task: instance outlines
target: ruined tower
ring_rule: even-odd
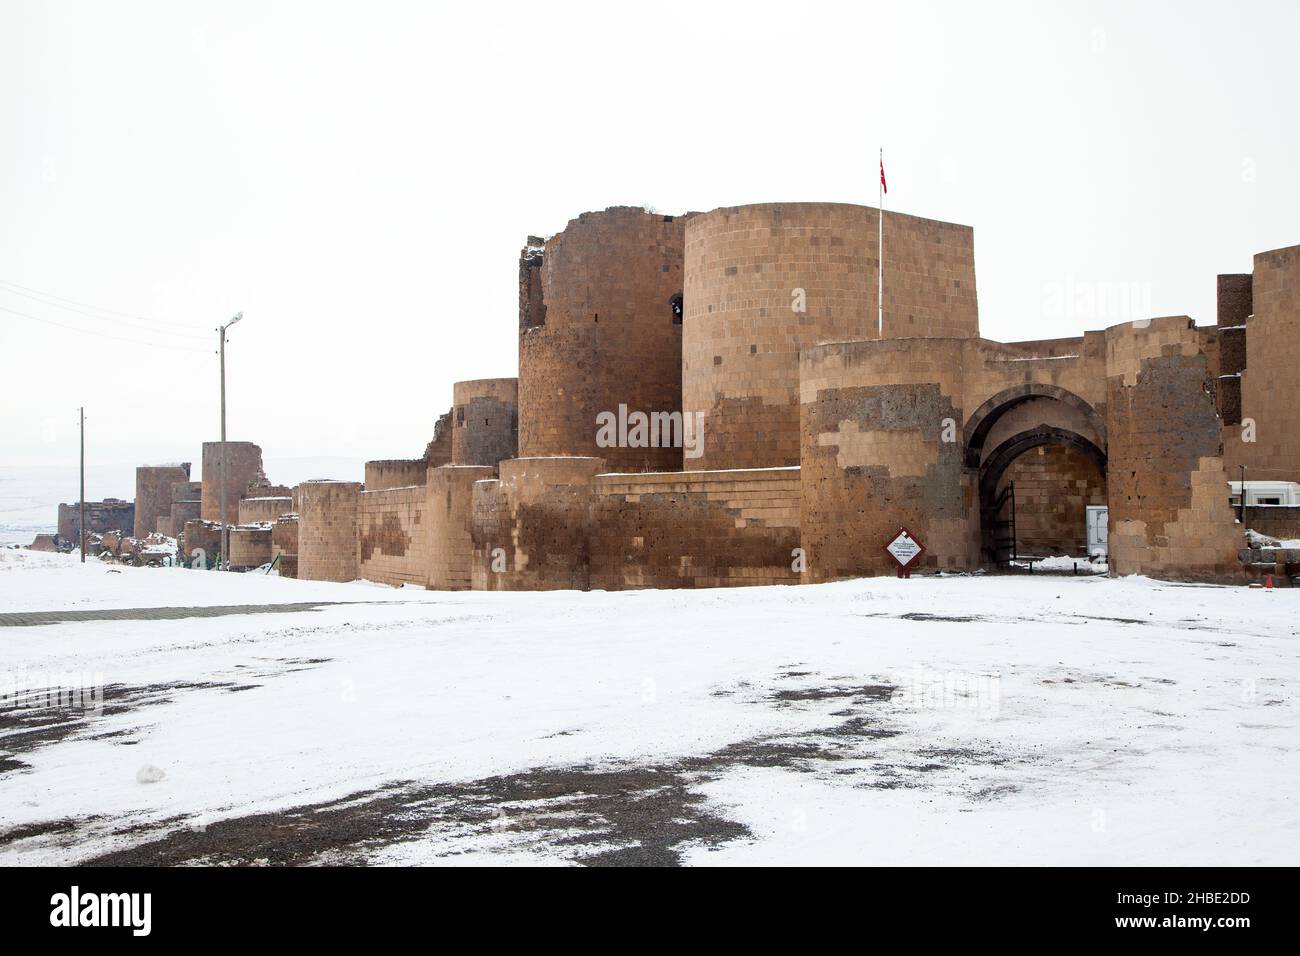
[[[522,252],[520,268],[520,313],[518,454],[522,457],[563,456],[600,456],[612,471],[676,470],[681,468],[681,447],[600,447],[597,442],[597,416],[603,412],[618,414],[620,406],[645,413],[681,411],[682,298],[684,230],[688,217],[664,215],[629,206],[582,214],[543,246],[533,240]]]

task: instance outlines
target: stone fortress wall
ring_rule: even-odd
[[[248,570],[257,568],[270,562],[272,558],[272,532],[270,528],[241,526],[230,529],[229,536],[230,547],[229,564],[233,570]]]
[[[517,457],[517,381],[514,377],[455,382],[451,412],[440,418],[424,458],[367,461],[364,485],[335,482],[306,483],[299,486],[296,525],[298,550],[292,563],[299,577],[309,578],[328,573],[330,580],[352,580],[344,575],[395,585],[407,584],[451,590],[470,588],[473,549],[469,534],[473,482],[496,477],[499,462]]]
[[[273,523],[282,516],[292,511],[292,496],[270,496],[266,497],[245,497],[238,502],[238,524],[243,525],[266,523]]]
[[[133,502],[108,498],[101,501],[89,501],[85,502],[86,528],[88,534],[102,534],[121,531],[126,532],[135,527],[135,506]],[[68,543],[76,545],[80,539],[81,514],[79,502],[59,504],[57,511],[57,537]]]
[[[357,577],[397,585],[406,584],[427,586],[431,556],[426,487],[421,484],[373,491],[365,490],[358,495],[355,516],[357,526],[353,529],[357,558]],[[315,521],[306,526],[314,529]]]
[[[394,488],[400,488],[424,483],[428,465],[424,459],[393,459],[366,462],[364,468],[364,485],[368,491],[378,491]]]
[[[1056,484],[1055,497],[1069,503],[1083,462],[1090,503],[1108,503],[1112,573],[1141,573],[1185,579],[1240,580],[1244,532],[1229,507],[1223,452],[1223,424],[1213,404],[1217,368],[1207,351],[1205,335],[1184,316],[1121,325],[1047,348],[1002,345],[979,339],[912,339],[823,344],[804,352],[801,361],[803,484],[802,538],[814,581],[890,571],[891,561],[883,552],[861,548],[861,541],[883,541],[901,525],[920,538],[928,549],[919,566],[939,570],[971,570],[991,563],[993,505],[1009,469],[1038,449],[1065,448],[1076,465],[1038,471],[1036,485]]]
[[[885,218],[883,325],[877,314],[878,211],[836,203],[776,203],[673,216],[623,206],[584,214],[548,241],[530,236],[519,260],[519,377],[458,382],[422,457],[368,462],[364,482],[307,482],[287,501],[263,477],[258,446],[231,442],[230,520],[272,522],[268,552],[301,578],[492,590],[689,587],[816,582],[896,571],[882,545],[904,526],[926,544],[919,570],[968,572],[1006,560],[1009,485],[1016,485],[1016,555],[1084,552],[1083,515],[1088,504],[1109,507],[1110,572],[1192,580],[1245,581],[1253,573],[1244,531],[1228,502],[1227,483],[1246,465],[1248,477],[1300,481],[1300,425],[1293,407],[1300,381],[1300,246],[1259,254],[1250,275],[1220,275],[1217,323],[1199,328],[1186,316],[1148,317],[1060,339],[1003,344],[980,337],[971,228],[890,212]],[[702,443],[638,441],[637,412],[702,419]],[[217,442],[205,444],[201,516],[215,515]],[[241,555],[264,545],[240,534]],[[600,427],[612,415],[616,442]]]
[[[590,528],[590,587],[603,589],[697,587],[798,583],[799,576],[793,569],[799,541],[800,482],[798,468],[781,468],[630,475],[609,474],[597,476],[594,485],[593,518]]]

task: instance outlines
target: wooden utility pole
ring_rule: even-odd
[[[84,565],[86,555],[85,490],[85,421],[84,406],[79,409],[80,433],[80,489],[79,512],[80,560]]]

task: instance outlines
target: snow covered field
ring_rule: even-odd
[[[39,611],[114,612],[100,618],[0,627],[0,862],[437,863],[1294,864],[1300,857],[1296,689],[1300,680],[1300,591],[1177,586],[1136,579],[1036,576],[877,579],[811,587],[623,593],[453,594],[200,572],[79,565],[72,557],[0,550],[0,615]],[[50,708],[29,707],[50,684],[88,687],[88,696]],[[139,608],[208,608],[157,619]]]

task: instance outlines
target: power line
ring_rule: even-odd
[[[0,278],[0,285],[10,286],[28,293],[56,300],[73,305],[112,315],[152,322],[159,321],[137,313],[121,311],[107,307],[95,305],[55,294],[32,288],[13,281]]]
[[[205,339],[206,335],[191,328],[183,329],[169,326],[164,322],[129,313],[92,305],[34,289],[0,278],[0,290],[24,297],[48,306],[65,309],[102,321],[115,321],[137,331],[164,334],[193,339]],[[122,319],[131,319],[128,323]]]
[[[107,315],[85,310],[99,308],[94,306],[78,307],[82,304],[34,290],[18,291],[24,287],[19,286],[12,288],[5,287],[13,284],[0,279],[0,291],[6,292],[26,298],[48,307],[58,308],[77,313],[99,321],[115,323],[133,331],[174,336],[180,338],[199,340],[207,337],[194,330],[183,330],[140,317],[134,317],[131,322],[114,316],[126,313]],[[48,301],[40,296],[45,296],[49,299],[59,301]],[[114,310],[98,310],[102,312],[111,312]]]
[[[89,334],[128,343],[160,349],[208,354],[211,350],[128,338],[94,330],[81,328],[16,310],[0,305],[0,310],[41,323],[69,330],[82,334]]]

